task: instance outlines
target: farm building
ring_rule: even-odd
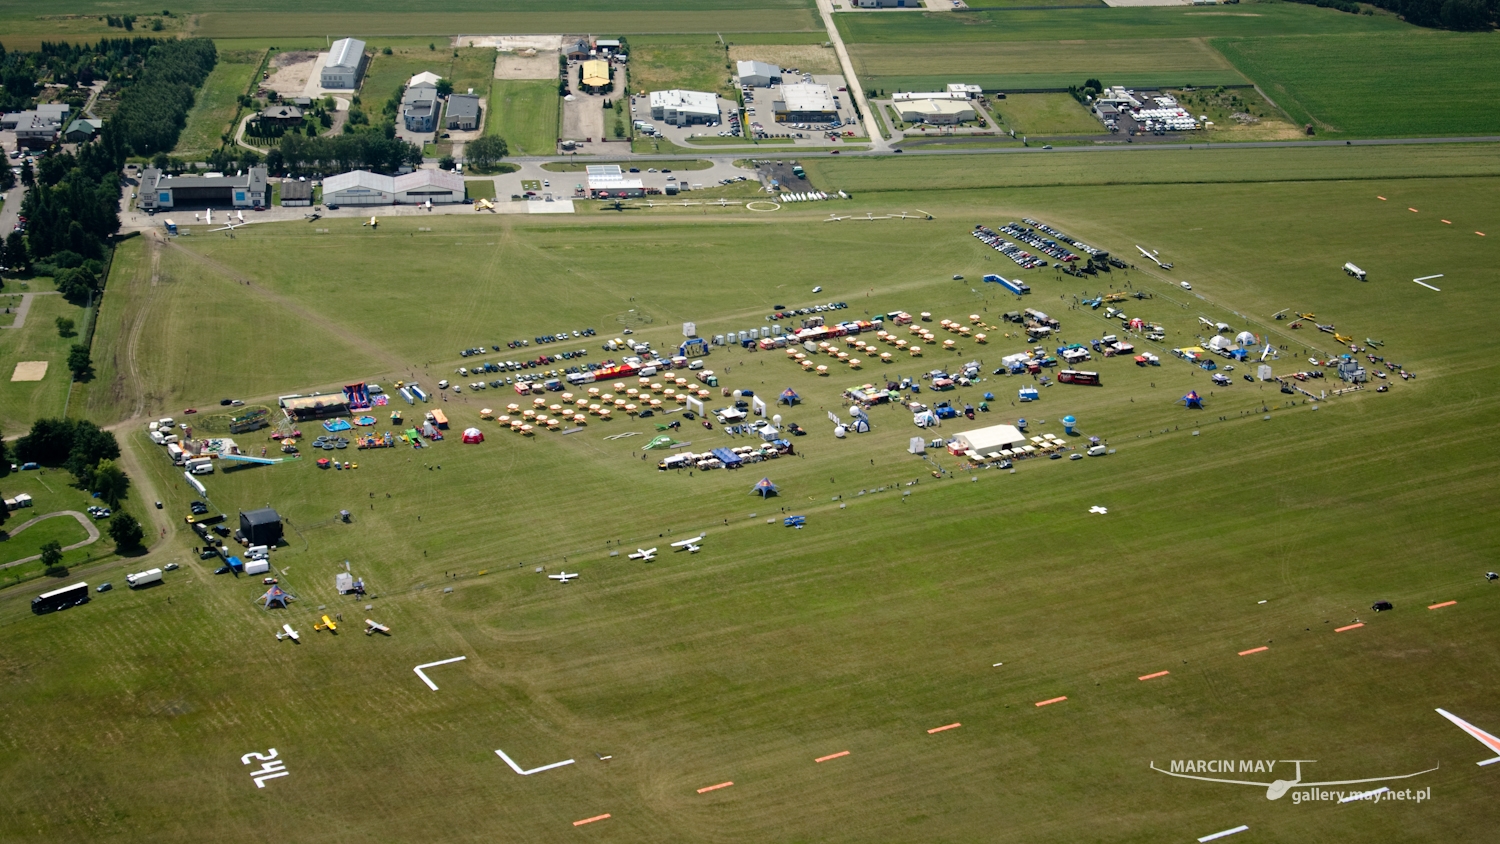
[[[411,77],[402,96],[402,111],[403,123],[409,132],[430,132],[435,130],[437,123],[439,106],[436,87],[441,78],[430,72],[424,72]]]
[[[1013,425],[996,425],[957,434],[954,440],[969,450],[984,455],[1001,450],[1025,445],[1027,441],[1025,436]]]
[[[352,90],[357,88],[366,63],[365,42],[352,38],[345,38],[333,43],[320,76],[320,86],[326,89],[343,89]]]
[[[620,53],[622,49],[621,42],[617,39],[596,39],[594,45],[597,50],[602,53]]]
[[[836,108],[831,88],[827,85],[811,83],[784,84],[779,90],[781,98],[772,104],[776,120],[796,122],[827,122],[836,118]]]
[[[914,123],[924,123],[938,125],[953,124],[976,119],[975,109],[966,101],[943,99],[903,101],[895,104],[903,121]]]
[[[323,180],[323,201],[325,205],[389,205],[395,203],[395,190],[393,178],[368,171],[358,170],[331,176]]]
[[[592,52],[592,47],[587,39],[577,39],[564,45],[562,52],[569,60],[576,61],[583,60],[589,58]]]
[[[268,507],[250,511],[240,511],[240,530],[249,545],[258,545],[275,546],[282,540],[283,528],[281,517],[274,509]]]
[[[582,89],[591,93],[605,93],[612,88],[610,64],[602,59],[592,59],[583,62],[581,66],[580,85]]]
[[[268,203],[267,171],[265,167],[252,167],[246,172],[232,176],[215,173],[193,176],[170,176],[155,168],[146,168],[141,180],[139,207],[144,210],[164,210],[176,207],[263,207]]]
[[[627,179],[619,165],[589,165],[587,168],[588,190],[590,198],[631,198],[644,196],[644,188],[641,179]]]
[[[280,201],[282,206],[306,206],[311,205],[312,195],[312,183],[303,179],[283,180],[280,187]]]
[[[472,92],[465,94],[454,94],[449,97],[446,111],[445,128],[452,130],[472,131],[478,129],[479,124],[480,108],[479,97],[473,94]]]
[[[102,127],[103,121],[93,118],[78,118],[71,122],[63,135],[64,140],[71,143],[81,143],[94,137]]]
[[[720,115],[716,95],[712,93],[674,89],[663,91],[655,91],[650,93],[651,118],[681,127],[699,123],[711,123],[718,122]]]
[[[773,83],[780,82],[782,77],[780,68],[765,62],[750,60],[752,61],[738,61],[737,66],[737,76],[739,84],[746,87],[770,87]]]
[[[450,171],[422,169],[395,177],[392,186],[396,204],[421,204],[430,201],[434,204],[440,204],[461,202],[465,201],[465,185],[462,177]]]

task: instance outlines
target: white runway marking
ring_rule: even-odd
[[[414,671],[431,690],[437,691],[438,687],[433,682],[423,671],[423,669],[452,663],[465,660],[466,656],[457,657],[430,663],[423,664],[415,667]]]
[[[500,749],[496,749],[495,753],[507,763],[507,765],[519,775],[528,776],[540,772],[572,764],[576,760],[570,759],[527,770],[522,768]]]

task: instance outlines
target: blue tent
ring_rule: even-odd
[[[770,495],[779,494],[779,488],[767,478],[763,478],[752,486],[752,493],[760,493],[764,499]]]
[[[791,388],[787,388],[780,396],[779,402],[790,406],[794,406],[800,400],[800,396]]]
[[[1201,397],[1195,391],[1191,391],[1180,400],[1184,403],[1186,408],[1191,409],[1203,409]]]

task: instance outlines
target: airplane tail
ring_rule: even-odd
[[[1478,741],[1490,751],[1497,754],[1495,757],[1476,763],[1482,766],[1500,762],[1500,739],[1493,735],[1438,707],[1435,711],[1453,723]]]

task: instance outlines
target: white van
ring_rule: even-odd
[[[690,362],[688,365],[688,370],[702,370],[704,367],[704,363],[701,359],[697,359]]]
[[[1103,456],[1107,454],[1107,448],[1103,445],[1094,445],[1089,448],[1087,452],[1088,456]]]
[[[151,430],[149,435],[153,442],[158,445],[166,445],[166,438],[159,430]]]
[[[269,547],[266,545],[256,545],[247,548],[246,557],[250,559],[266,559],[269,555]]]
[[[213,461],[208,458],[198,458],[187,461],[185,466],[188,471],[195,475],[203,475],[212,474],[214,471]]]
[[[175,434],[168,434],[163,436],[163,442],[166,444],[174,444],[180,442],[180,437]]]

